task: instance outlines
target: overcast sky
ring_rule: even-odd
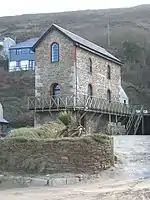
[[[25,1],[17,0],[0,0],[1,2],[1,7],[0,16],[6,16],[31,13],[46,13],[53,12],[70,11],[74,10],[93,9],[113,8],[123,7],[127,7],[134,6],[142,4],[150,4],[150,0],[41,0],[23,0]]]

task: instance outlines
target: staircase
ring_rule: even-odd
[[[133,109],[133,110],[129,119],[126,126],[126,134],[129,135],[133,126],[135,120],[136,114],[136,109]]]
[[[130,117],[126,126],[126,134],[129,135],[132,131],[134,135],[136,135],[140,125],[143,115],[144,106],[141,106],[140,111],[138,114],[135,107],[132,112]]]
[[[134,125],[134,134],[135,136],[137,132],[141,122],[143,115],[144,106],[142,106],[140,112],[139,114],[138,112],[138,115]]]

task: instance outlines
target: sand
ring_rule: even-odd
[[[52,188],[47,187],[33,188],[16,189],[1,191],[0,194],[0,199],[5,200],[116,200],[126,200],[130,199],[135,200],[146,199],[150,199],[150,180],[135,181],[117,182],[113,182],[103,185],[100,180],[96,180],[91,183],[83,183],[75,185],[62,187]]]

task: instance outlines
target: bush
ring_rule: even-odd
[[[62,112],[59,115],[59,119],[62,123],[66,125],[66,130],[63,131],[58,134],[58,137],[80,137],[86,133],[85,128],[81,125],[79,123],[76,117],[74,116],[73,116],[72,112],[66,111]]]
[[[67,126],[71,123],[71,113],[66,111],[62,112],[59,114],[59,120],[64,124]]]
[[[64,111],[60,113],[58,119],[59,117],[59,119],[65,126],[69,127],[69,126],[73,127],[77,127],[78,125],[76,117],[75,118],[72,114],[72,112],[68,111]]]

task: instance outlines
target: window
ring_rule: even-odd
[[[34,53],[30,48],[29,52],[30,54],[34,54]]]
[[[92,97],[92,85],[90,83],[88,86],[88,97]]]
[[[126,104],[126,100],[124,100],[124,104]]]
[[[10,61],[9,64],[9,72],[16,71],[16,61]]]
[[[28,49],[26,47],[25,49],[21,49],[21,54],[28,54]]]
[[[21,68],[20,61],[16,61],[16,71],[21,71]]]
[[[58,62],[59,60],[59,44],[57,43],[53,43],[51,46],[51,62],[53,63],[54,62]]]
[[[16,49],[16,53],[17,55],[21,55],[22,51],[22,49]]]
[[[52,87],[53,92],[52,90],[53,93],[53,95],[55,98],[59,98],[60,96],[60,85],[56,83],[56,85],[55,83]]]
[[[88,68],[88,72],[91,73],[92,73],[92,61],[90,57],[89,59]]]
[[[110,103],[111,101],[111,92],[108,88],[107,93],[107,99]]]
[[[33,60],[29,60],[29,70],[35,70],[35,61]]]
[[[109,79],[110,81],[111,77],[111,70],[109,64],[107,67],[107,79]]]

